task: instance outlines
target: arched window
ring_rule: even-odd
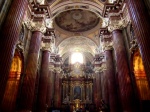
[[[82,53],[78,52],[76,52],[72,54],[71,57],[71,64],[73,64],[77,62],[78,62],[82,64],[83,62],[83,57]]]

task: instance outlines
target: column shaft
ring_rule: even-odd
[[[47,107],[45,106],[47,105],[46,102],[47,88],[48,82],[49,78],[48,80],[49,68],[49,62],[50,52],[48,50],[44,50],[42,54],[42,57],[41,70],[39,82],[38,95],[38,110],[39,112],[44,111],[46,111]]]
[[[94,92],[93,93],[93,99],[96,106],[97,104],[97,95],[96,82],[96,77],[93,81],[93,86],[94,84],[93,89]]]
[[[101,98],[102,94],[101,91],[102,93],[101,86],[101,76],[99,75],[101,75],[99,71],[97,74],[96,72],[96,81],[95,79],[96,83],[96,87],[95,85],[96,89],[96,93],[95,91],[96,95],[94,98],[96,102],[97,110],[100,106],[100,101],[102,97]]]
[[[41,45],[42,33],[37,31],[35,33],[34,31],[31,38],[30,45],[28,55],[26,71],[24,72],[26,73],[23,81],[20,101],[20,110],[24,111],[28,110],[26,111],[32,111],[34,103],[35,87],[35,85],[37,74],[38,61],[40,46]]]
[[[51,101],[52,101],[53,97],[53,93],[54,89],[53,91],[54,87],[53,88],[54,85],[52,81],[53,79],[54,81],[53,76],[53,72],[51,71],[49,71],[48,80],[47,93],[46,103],[47,101],[46,105],[47,103],[48,107],[49,108],[53,105]]]
[[[57,71],[55,79],[55,89],[54,96],[55,100],[54,98],[55,102],[54,100],[55,106],[56,108],[60,108],[61,104],[61,89],[60,76],[58,75],[60,75]]]
[[[130,74],[128,65],[127,61],[128,62],[125,48],[123,40],[123,35],[121,30],[115,30],[112,32],[114,48],[116,61],[117,70],[118,74],[118,78],[120,94],[121,102],[123,111],[130,112],[135,112],[134,103],[133,103],[135,99],[134,98],[132,86],[131,81],[131,79],[129,75]]]
[[[108,83],[107,77],[107,73],[106,75],[105,71],[103,71],[100,76],[101,76],[101,87],[102,91],[101,89],[102,93],[102,98],[107,105],[109,104],[109,98],[108,89],[108,85],[107,81]]]
[[[107,74],[108,84],[109,97],[109,101],[110,111],[113,112],[120,112],[119,105],[119,101],[117,93],[117,87],[116,83],[114,66],[113,61],[112,50],[105,50],[104,54],[105,52],[106,62],[107,70],[105,72],[106,76]]]
[[[8,15],[2,28],[1,29],[0,36],[1,34],[0,43],[0,75],[0,101],[1,103],[4,94],[6,85],[8,78],[9,73],[12,60],[14,55],[15,47],[16,44],[18,39],[19,39],[19,35],[21,28],[23,17],[26,10],[27,6],[28,5],[27,0],[13,0],[12,4],[11,5],[10,9],[8,13]]]
[[[150,20],[149,22],[150,18],[148,12],[145,6],[144,1],[140,0],[126,0],[127,2],[128,9],[129,11],[133,26],[136,38],[137,38],[138,45],[140,52],[143,62],[145,69],[149,82],[150,82],[150,45],[149,47],[150,40],[149,35],[150,37],[150,30],[149,32],[150,26]]]

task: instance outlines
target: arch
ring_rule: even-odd
[[[136,50],[133,54],[133,62],[132,60],[133,65],[133,69],[135,80],[139,94],[140,98],[140,100],[150,100],[150,91],[147,78],[146,75],[144,67],[141,56],[139,50]]]
[[[5,91],[2,103],[2,108],[3,108],[9,112],[15,111],[17,98],[18,94],[19,87],[20,83],[20,79],[22,78],[20,78],[23,71],[23,56],[21,52],[20,52],[16,49],[15,51],[14,58],[13,58],[11,66],[9,75],[5,90]]]
[[[86,37],[82,36],[74,36],[72,37],[64,39],[58,46],[59,48],[59,53],[61,56],[67,52],[69,51],[70,52],[74,51],[79,50],[83,52],[90,52],[93,56],[95,53],[95,49],[98,47],[94,41]]]
[[[52,18],[52,19],[56,17],[54,16],[56,16],[60,13],[64,11],[65,11],[77,8],[80,9],[88,10],[93,12],[99,16],[100,18],[104,18],[102,17],[102,13],[104,5],[105,4],[99,3],[101,4],[97,4],[93,2],[89,1],[76,2],[66,1],[67,2],[63,2],[58,4],[54,6],[51,6]]]
[[[92,58],[95,54],[95,50],[97,47],[97,46],[91,39],[81,36],[75,36],[68,38],[64,40],[60,43],[58,47],[59,47],[59,53],[62,57],[64,61],[66,58],[71,56],[71,54],[77,51],[83,54],[84,60],[85,62],[85,58],[89,60],[93,59]]]

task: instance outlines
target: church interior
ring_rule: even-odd
[[[0,0],[0,112],[150,112],[150,30],[150,0]]]

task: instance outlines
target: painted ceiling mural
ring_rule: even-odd
[[[75,32],[81,32],[89,30],[93,28],[98,24],[100,20],[98,16],[94,13],[90,11],[86,10],[78,9],[73,9],[75,10],[70,10],[60,13],[55,19],[57,25],[61,28],[68,31]]]

